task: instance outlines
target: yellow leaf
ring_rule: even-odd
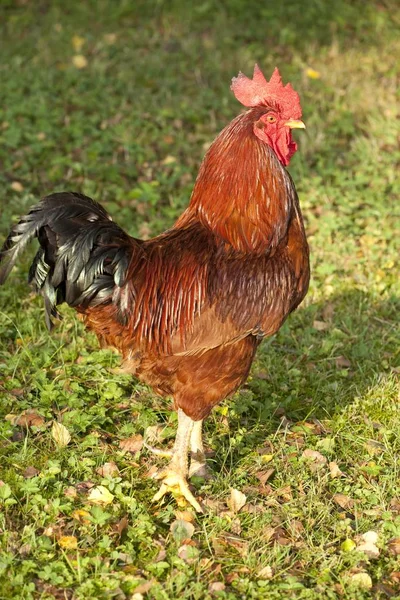
[[[272,454],[264,454],[260,456],[262,464],[263,463],[268,463],[272,461],[274,457],[274,455]]]
[[[227,503],[230,509],[235,513],[240,511],[246,503],[247,501],[247,497],[243,493],[236,489],[232,488],[231,488],[230,492],[231,492],[230,498]]]
[[[90,492],[88,496],[88,501],[94,504],[99,505],[105,505],[113,503],[114,496],[106,487],[99,485],[101,486],[94,487]]]
[[[76,35],[74,35],[71,40],[72,45],[75,51],[75,52],[79,52],[82,48],[85,42],[85,39],[80,36]]]
[[[77,548],[78,542],[77,538],[74,536],[61,536],[58,541],[58,544],[63,548],[67,550],[72,550]]]
[[[307,76],[308,77],[312,79],[319,79],[321,76],[320,72],[314,69],[309,67],[310,68],[307,68],[305,72]]]
[[[73,64],[76,68],[81,69],[85,68],[88,64],[88,62],[85,56],[80,54],[78,54],[73,56],[72,61]]]
[[[71,437],[69,432],[67,428],[62,424],[54,420],[52,428],[51,434],[56,444],[59,448],[66,447],[69,443],[71,441]]]
[[[87,511],[83,509],[78,509],[74,511],[73,511],[71,516],[76,520],[80,522],[81,523],[85,524],[90,522],[90,513]]]

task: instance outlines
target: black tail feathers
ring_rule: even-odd
[[[113,297],[117,298],[122,295],[114,293],[116,286],[121,288],[125,283],[128,268],[133,252],[140,254],[140,242],[126,234],[111,218],[100,204],[81,194],[68,192],[50,194],[30,210],[11,231],[0,252],[0,285],[4,283],[20,255],[30,240],[36,237],[41,245],[29,270],[29,281],[33,281],[36,288],[44,297],[47,327],[52,328],[52,317],[61,318],[55,306],[65,301],[71,306],[83,309],[88,307],[111,302]]]

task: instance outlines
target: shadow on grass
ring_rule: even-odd
[[[316,419],[331,419],[357,398],[365,396],[379,383],[388,378],[400,364],[400,333],[397,322],[400,309],[400,300],[395,294],[384,300],[378,299],[368,293],[356,290],[349,290],[333,296],[326,303],[314,304],[300,310],[290,318],[276,338],[267,341],[261,346],[249,382],[230,402],[230,408],[238,428],[242,424],[249,428],[256,427],[254,443],[258,443],[260,435],[267,436],[273,435],[279,428],[283,417],[293,422]],[[246,446],[253,444],[247,440]]]

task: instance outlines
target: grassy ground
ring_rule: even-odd
[[[167,444],[174,434],[175,416],[149,389],[109,370],[118,366],[118,357],[99,348],[69,311],[51,337],[45,329],[41,302],[26,287],[27,256],[0,293],[0,599],[152,599],[267,598],[331,599],[400,598],[400,507],[399,288],[398,277],[400,196],[399,39],[400,10],[397,1],[282,2],[206,1],[189,10],[189,3],[112,1],[84,2],[1,0],[0,11],[2,48],[0,70],[0,238],[12,222],[44,193],[70,188],[96,197],[133,235],[152,236],[167,227],[185,206],[204,150],[220,129],[241,110],[229,90],[230,79],[240,69],[249,75],[256,59],[268,75],[276,64],[301,95],[307,131],[298,135],[300,149],[290,168],[298,189],[310,239],[313,276],[308,299],[277,335],[262,345],[247,385],[231,400],[217,408],[207,422],[206,433],[214,482],[196,481],[196,493],[207,499],[208,513],[201,517],[178,511],[172,498],[160,507],[150,502],[157,486],[148,476],[156,460],[140,449],[143,433],[151,426]],[[52,427],[53,420],[63,423],[72,437],[67,446]],[[365,553],[360,547],[368,530],[379,535],[375,544]],[[229,501],[232,488],[247,496],[243,507]]]

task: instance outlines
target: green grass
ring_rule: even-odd
[[[175,523],[177,506],[172,497],[161,506],[150,503],[158,485],[146,476],[156,460],[145,452],[125,453],[118,443],[161,422],[166,443],[175,435],[176,415],[150,390],[117,373],[118,356],[99,348],[94,337],[85,332],[71,310],[63,309],[64,319],[51,336],[45,328],[42,305],[25,284],[29,257],[24,258],[0,296],[0,599],[157,599],[265,598],[328,599],[400,598],[400,570],[392,539],[400,537],[400,457],[399,327],[400,295],[398,274],[400,197],[399,40],[400,9],[396,1],[281,2],[205,1],[190,9],[189,3],[112,1],[82,2],[3,0],[0,5],[2,49],[0,63],[0,239],[12,222],[42,195],[57,190],[79,190],[98,199],[132,235],[152,236],[169,226],[187,203],[202,155],[215,134],[241,110],[229,90],[230,78],[240,70],[249,75],[256,60],[268,75],[276,64],[301,95],[307,131],[298,133],[299,151],[289,167],[298,188],[310,241],[313,277],[307,299],[276,336],[261,345],[248,383],[234,398],[216,408],[205,426],[214,481],[196,481],[196,493],[209,501],[207,514],[194,518],[194,532]],[[371,530],[378,534],[379,557],[371,558],[342,542]],[[73,437],[67,447],[58,447],[50,433],[53,419],[63,423]],[[247,503],[237,515],[226,505],[232,487],[247,495]],[[114,496],[109,504],[97,505],[89,500],[90,490],[102,484]],[[31,408],[37,425],[16,425],[19,415]],[[106,476],[97,469],[111,460],[119,469]],[[73,65],[73,55],[84,55],[88,64],[80,69]],[[329,463],[336,463],[344,475],[332,478]],[[372,588],[363,587],[362,572]],[[306,449],[319,452],[308,459]]]

